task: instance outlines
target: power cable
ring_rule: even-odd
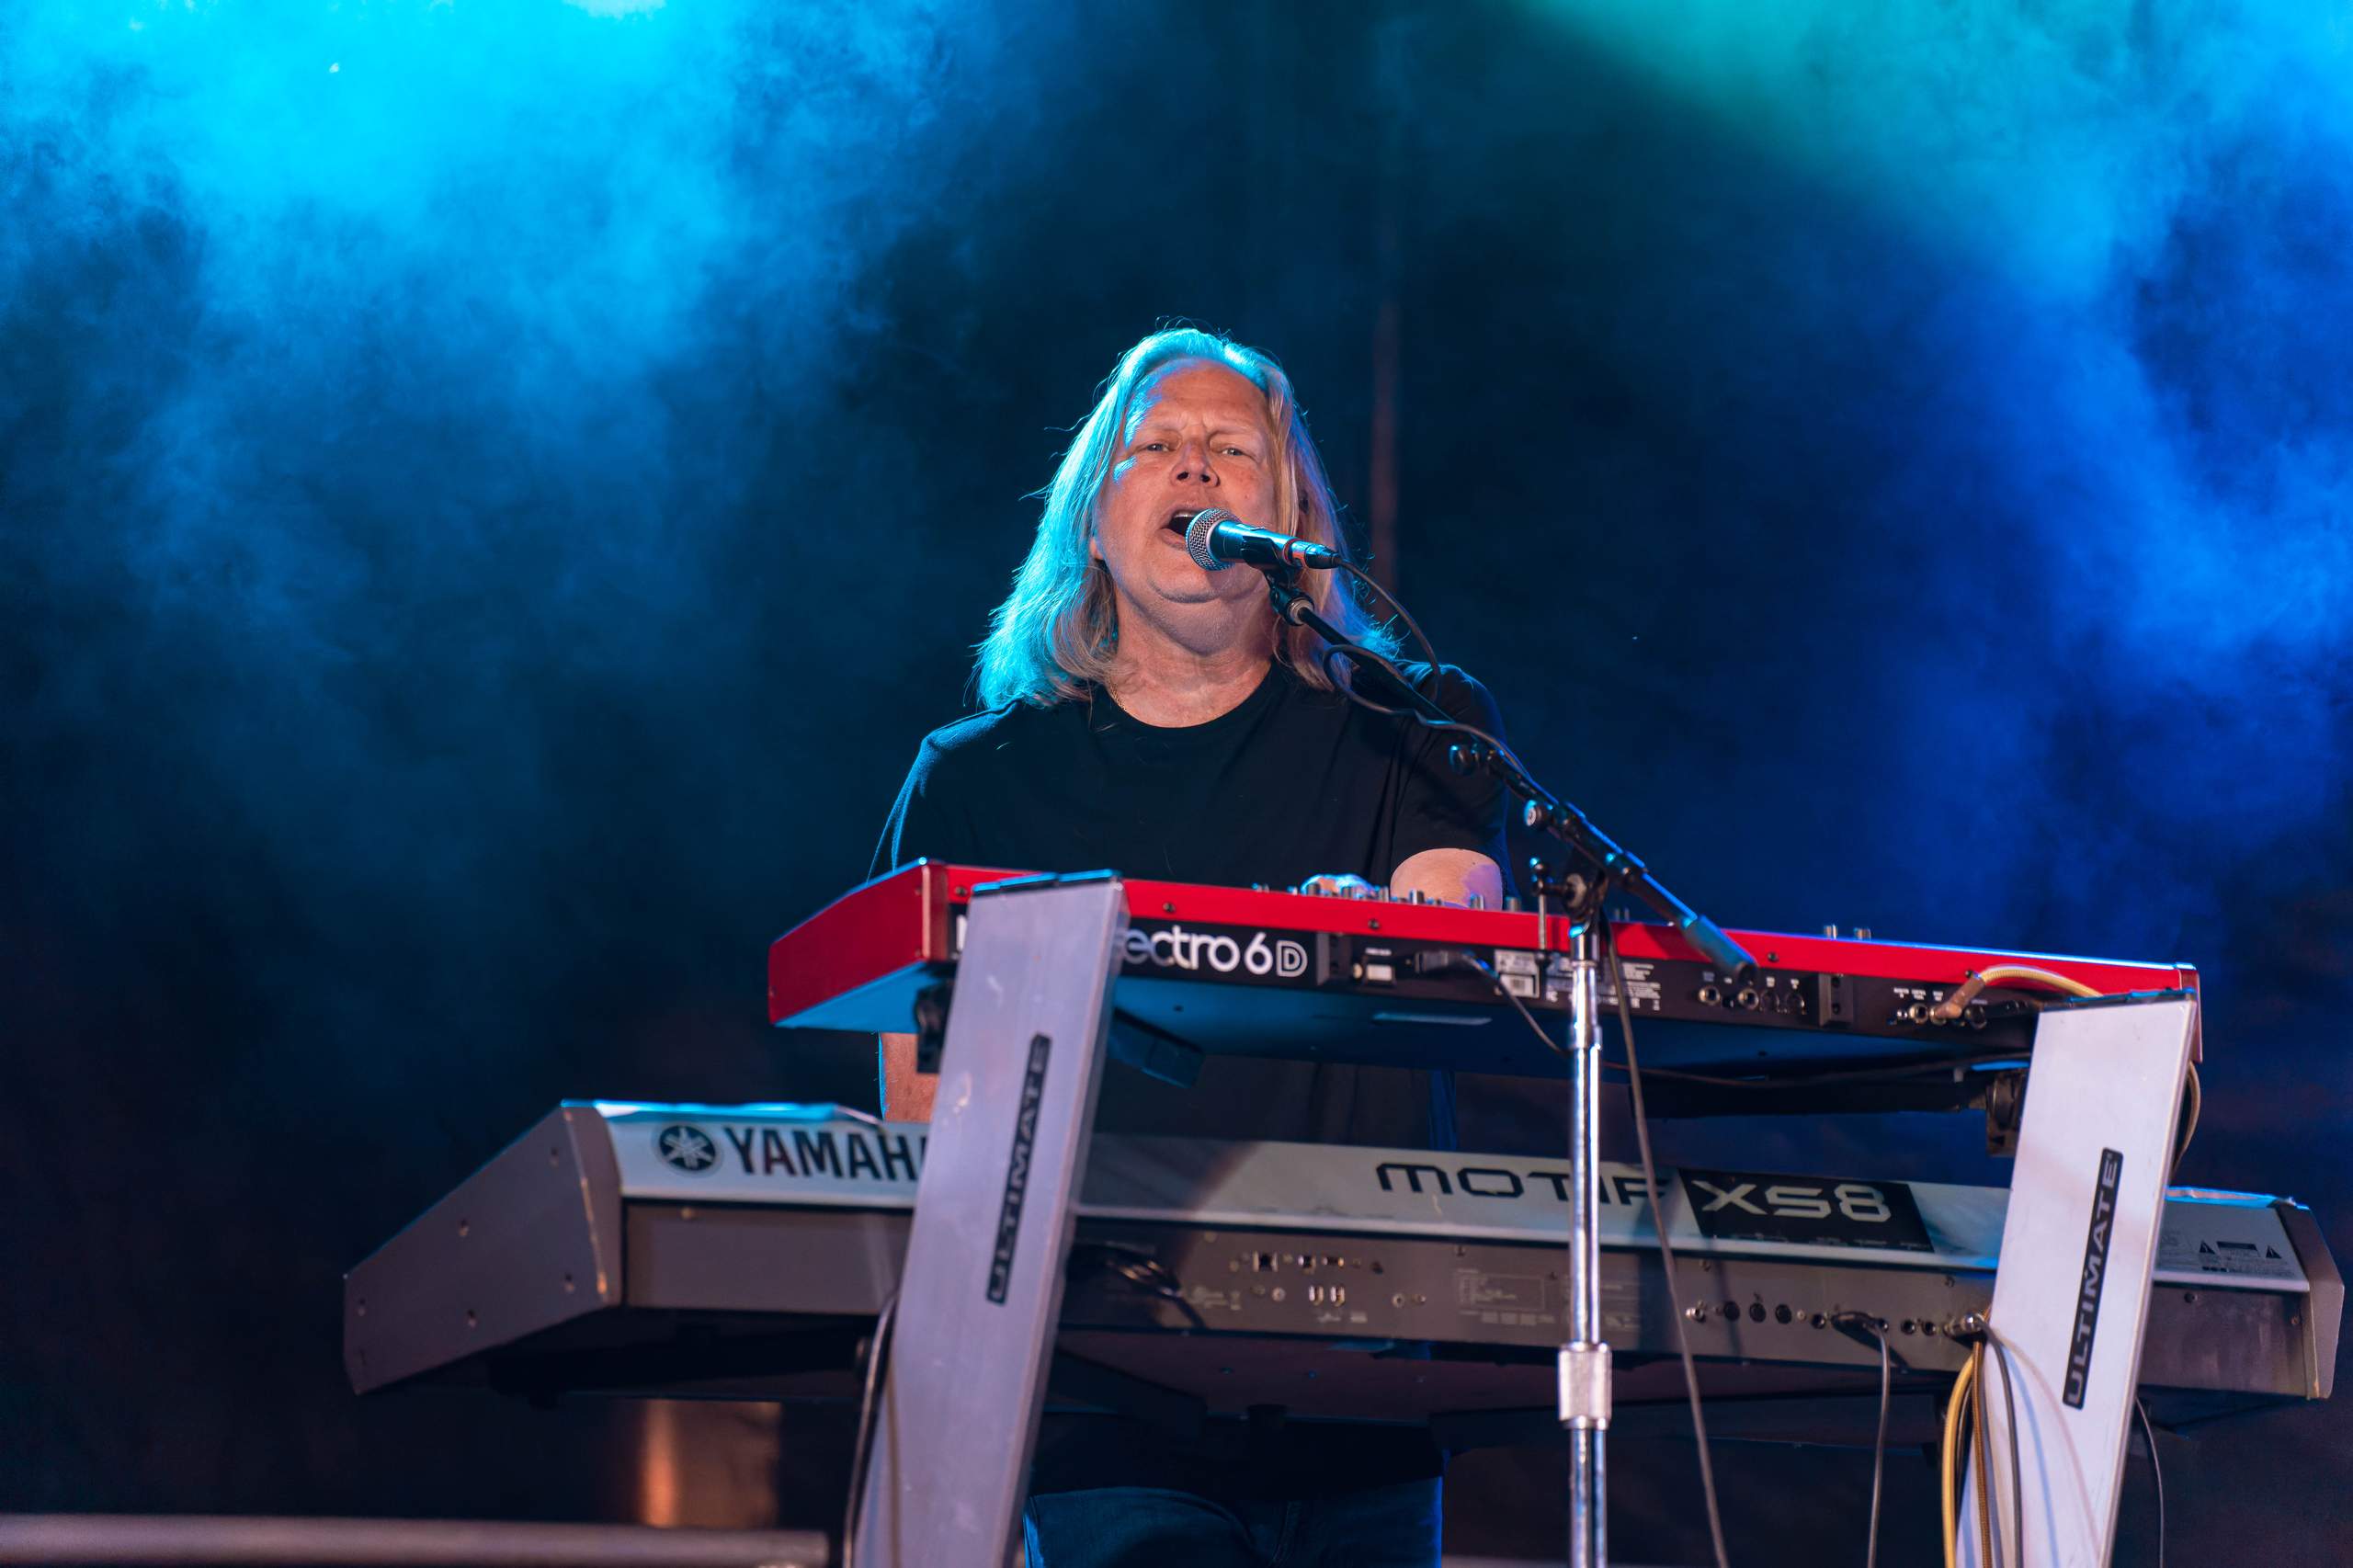
[[[1844,1331],[1857,1328],[1870,1334],[1879,1345],[1881,1363],[1881,1387],[1873,1450],[1872,1482],[1867,1547],[1866,1568],[1875,1568],[1882,1486],[1886,1435],[1891,1405],[1893,1354],[1886,1334],[1877,1319],[1861,1312],[1840,1312],[1832,1321]]]
[[[2157,1547],[2156,1568],[2164,1568],[2166,1528],[2161,1459],[2158,1453],[2154,1431],[2143,1401],[2135,1395],[2134,1407],[2149,1447],[2153,1479],[2154,1483],[2157,1517]]]
[[[2167,1179],[2169,1183],[2177,1176],[2198,1129],[2202,1105],[2202,1090],[2196,1064],[2192,1062],[2187,1068],[2179,1136],[2168,1169]]]
[[[1958,1494],[1962,1480],[1962,1450],[1973,1446],[1978,1483],[1975,1492],[1979,1550],[1986,1564],[1997,1564],[2006,1554],[2011,1568],[2020,1568],[2024,1561],[2023,1483],[2020,1436],[2007,1343],[1983,1318],[1972,1313],[1967,1327],[1955,1329],[1954,1337],[1973,1340],[1970,1358],[1957,1379],[1947,1406],[1940,1464],[1943,1552],[1947,1568],[1956,1568],[1958,1558]],[[1992,1425],[1985,1363],[1988,1346],[1993,1347],[2005,1394],[2006,1437],[2010,1474],[2012,1527],[2007,1553],[2001,1551],[1995,1533],[1997,1485],[1993,1477]],[[1968,1438],[1961,1435],[1963,1422],[1971,1428]]]
[[[856,1524],[864,1495],[879,1420],[879,1393],[891,1342],[898,1295],[894,1290],[882,1305],[869,1353],[853,1453],[847,1506],[842,1528],[842,1568],[856,1568]]]
[[[2020,1434],[2011,1369],[2010,1349],[2006,1340],[1988,1323],[1982,1325],[1985,1340],[1994,1346],[1997,1369],[2000,1372],[2005,1400],[2006,1443],[2010,1463],[2013,1534],[2012,1568],[2024,1568],[2023,1519],[2024,1503]]]
[[[1973,1440],[1980,1484],[1975,1488],[1980,1547],[1986,1556],[1990,1568],[1999,1568],[1993,1562],[1995,1552],[1990,1473],[1992,1469],[1990,1423],[1986,1416],[1988,1408],[1985,1398],[1984,1346],[1982,1340],[1971,1352],[1975,1369],[1977,1412]],[[2014,1563],[2011,1568],[2023,1568]]]
[[[1859,1343],[1863,1335],[1870,1334],[1879,1348],[1881,1362],[1881,1388],[1873,1449],[1872,1485],[1866,1562],[1868,1568],[1875,1568],[1881,1495],[1887,1425],[1890,1417],[1892,1392],[1892,1370],[1895,1359],[1883,1321],[1870,1313],[1851,1309],[1833,1313],[1828,1321],[1832,1326]]]

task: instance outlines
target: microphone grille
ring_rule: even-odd
[[[1198,512],[1188,523],[1185,537],[1188,553],[1192,561],[1207,573],[1227,569],[1233,562],[1217,557],[1211,551],[1211,534],[1219,524],[1238,520],[1228,511],[1212,508]]]

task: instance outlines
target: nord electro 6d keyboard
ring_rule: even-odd
[[[1550,1075],[1547,1053],[1496,993],[1504,986],[1538,1016],[1565,1013],[1570,922],[1560,915],[1460,908],[1415,901],[1127,880],[1128,919],[1114,1003],[1121,1019],[1174,1040],[1216,1036],[1222,1052],[1426,1064],[1433,1031],[1459,1031],[1458,1066]],[[2196,990],[2192,967],[1743,931],[1729,933],[1757,960],[1753,975],[1722,974],[1668,926],[1620,922],[1615,928],[1632,1014],[1671,1026],[1643,1036],[1643,1057],[1661,1065],[1734,1064],[1796,1071],[1828,1059],[2027,1049],[2036,1009],[2061,997]],[[855,888],[772,943],[767,964],[769,1017],[776,1025],[907,1031],[922,992],[953,975],[973,889],[1021,878],[1022,872],[921,861]],[[1966,982],[1973,987],[1953,1018],[1938,1011]],[[1608,966],[1600,978],[1605,1010],[1617,1005]]]

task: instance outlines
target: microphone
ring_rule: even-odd
[[[1240,563],[1278,570],[1302,568],[1330,570],[1346,566],[1343,553],[1303,539],[1243,524],[1227,511],[1209,508],[1193,515],[1184,536],[1190,559],[1205,571],[1215,572]]]

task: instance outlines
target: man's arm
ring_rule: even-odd
[[[869,876],[878,876],[923,857],[967,864],[988,863],[979,853],[972,827],[970,786],[943,788],[938,774],[949,754],[942,738],[950,732],[941,730],[926,736],[885,824]],[[915,1072],[915,1035],[885,1031],[877,1035],[881,1112],[888,1120],[929,1120],[938,1078]]]
[[[1399,858],[1389,881],[1398,894],[1418,892],[1459,904],[1479,895],[1489,908],[1499,908],[1511,882],[1502,865],[1508,853],[1506,828],[1510,801],[1500,778],[1488,769],[1463,776],[1449,764],[1447,733],[1426,729],[1415,735],[1390,850]],[[1500,738],[1505,727],[1493,698],[1478,681],[1453,666],[1436,666],[1415,682],[1459,721]]]
[[[938,1083],[937,1074],[924,1074],[916,1072],[916,1036],[912,1033],[883,1033],[878,1035],[881,1086],[881,1112],[886,1120],[927,1121],[931,1117]]]

